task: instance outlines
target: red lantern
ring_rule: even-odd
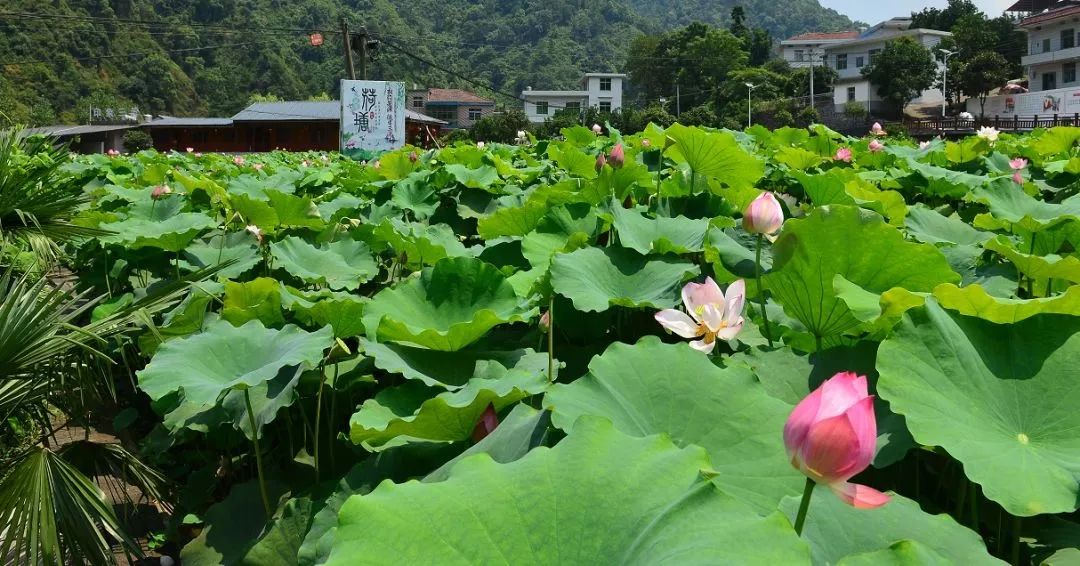
[[[312,46],[322,46],[324,39],[322,33],[313,33],[310,37],[310,42]]]

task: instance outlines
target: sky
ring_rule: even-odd
[[[926,7],[943,7],[947,4],[947,0],[887,0],[883,1],[865,0],[819,0],[823,6],[834,9],[854,20],[859,20],[872,24],[897,16],[907,16],[914,11],[920,11]],[[999,16],[1005,8],[1012,4],[1016,0],[974,0],[975,4],[984,12],[993,17]]]

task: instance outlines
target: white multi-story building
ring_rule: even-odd
[[[782,58],[795,68],[801,68],[810,67],[812,63],[820,66],[822,56],[826,47],[858,38],[860,32],[856,31],[821,33],[817,32],[805,33],[780,42]]]
[[[562,110],[582,109],[588,107],[595,107],[604,112],[622,109],[624,84],[628,75],[617,73],[586,73],[581,81],[582,90],[567,91],[553,90],[533,90],[530,86],[522,93],[525,113],[530,121],[538,123],[543,122]]]
[[[928,29],[910,29],[911,18],[894,18],[876,25],[861,33],[855,38],[825,46],[823,63],[838,71],[838,79],[834,85],[834,103],[838,111],[850,103],[865,104],[869,110],[874,111],[881,105],[882,99],[877,90],[862,74],[863,68],[871,64],[874,58],[891,41],[904,37],[909,37],[933,52],[944,37],[952,35],[948,32]],[[910,102],[915,105],[941,104],[944,98],[939,89],[927,89]]]

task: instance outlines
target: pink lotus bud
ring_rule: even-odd
[[[234,157],[233,161],[235,165],[240,166],[244,165],[245,161],[243,157],[239,156],[235,156],[237,157]]]
[[[1020,171],[1015,171],[1012,176],[1013,182],[1019,185],[1024,185],[1024,179]]]
[[[190,147],[187,147],[186,150],[187,153],[192,153],[194,152],[194,148]]]
[[[107,155],[111,157],[115,157],[120,155],[120,152],[114,149],[109,149],[106,153],[108,154]]]
[[[617,169],[623,166],[625,159],[624,149],[621,143],[617,143],[611,151],[608,161],[612,167]]]
[[[539,322],[539,327],[542,332],[547,333],[550,329],[550,311],[545,311],[541,316]]]
[[[641,141],[641,146],[646,149],[652,148],[652,144],[650,140],[646,138]]]
[[[409,153],[408,158],[411,163],[415,163],[419,160],[418,154],[414,151],[413,151]]]
[[[888,134],[882,127],[880,123],[875,122],[872,126],[870,133],[875,136],[884,136]]]
[[[853,156],[853,151],[849,148],[839,148],[834,156],[834,160],[843,162],[847,163],[851,163]]]
[[[603,153],[600,153],[597,157],[595,165],[596,171],[599,173],[604,167],[608,163]]]
[[[592,130],[594,134],[599,135],[602,133],[602,128],[599,124],[595,124],[592,126]]]
[[[481,416],[474,429],[472,436],[473,442],[478,442],[482,440],[494,431],[498,425],[498,416],[492,404],[489,404]]]
[[[884,147],[884,144],[875,139],[869,143],[869,151],[873,153],[877,153],[882,151]]]
[[[311,166],[311,162],[308,160],[303,160],[301,164],[302,166],[306,168]]]
[[[876,508],[888,502],[890,496],[866,486],[848,483],[849,479],[864,470],[873,460],[876,446],[877,432],[872,396],[868,395],[866,377],[849,372],[836,374],[800,402],[791,413],[784,427],[783,438],[792,465],[805,475],[819,484],[826,485],[845,502],[857,508]]]
[[[1009,164],[1011,169],[1015,171],[1020,171],[1024,169],[1028,166],[1028,161],[1023,158],[1017,158],[1010,160]]]
[[[197,158],[201,158],[203,154],[200,152],[195,152],[194,155]]]
[[[263,168],[265,166],[261,163],[255,163],[254,165],[253,163],[253,168],[257,171],[261,171]]]
[[[779,202],[771,192],[764,192],[752,202],[744,212],[743,217],[743,226],[748,232],[769,235],[779,231],[784,221],[783,210]]]
[[[166,185],[154,186],[151,192],[151,198],[156,201],[156,200],[160,200],[166,197],[172,193],[171,188]]]
[[[248,225],[245,229],[255,237],[260,245],[263,241],[263,232],[258,226],[254,225]]]

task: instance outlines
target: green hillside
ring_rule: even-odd
[[[73,0],[48,4],[35,0],[8,0],[0,6],[0,108],[7,121],[35,124],[81,121],[90,106],[138,105],[142,111],[183,115],[229,115],[243,107],[254,92],[289,99],[301,99],[333,92],[344,71],[338,17],[345,13],[355,27],[365,23],[371,33],[384,40],[370,67],[371,78],[391,78],[423,85],[472,87],[461,77],[469,77],[513,94],[528,86],[563,89],[575,85],[582,72],[623,69],[628,43],[640,33],[669,29],[696,19],[724,21],[733,0],[685,2],[631,0],[630,5],[614,0],[349,0],[342,2],[327,0]],[[777,3],[760,0],[744,0],[751,24],[765,27],[778,36],[809,29],[840,29],[850,22],[810,0]],[[326,40],[320,47],[310,46],[308,33],[322,30]]]

